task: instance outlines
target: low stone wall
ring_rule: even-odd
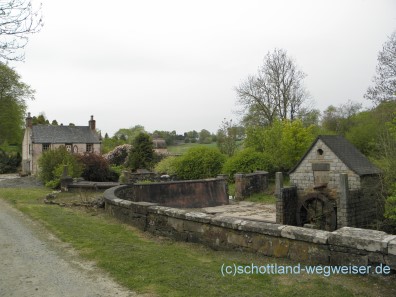
[[[199,243],[221,250],[236,250],[259,253],[268,256],[290,259],[304,263],[330,265],[359,265],[366,266],[389,265],[392,270],[396,270],[396,235],[391,235],[378,231],[345,227],[333,232],[303,228],[299,227],[226,217],[218,218],[205,213],[161,206],[155,203],[126,201],[115,196],[116,188],[105,191],[105,199],[106,211],[122,221],[154,234],[169,237],[178,240]]]
[[[235,174],[235,200],[243,200],[247,197],[252,195],[252,194],[264,192],[268,187],[268,172],[262,171],[258,171],[249,174],[245,174],[239,173]]]
[[[171,182],[126,185],[115,188],[115,195],[119,198],[136,202],[147,202],[156,203],[160,205],[165,206],[184,208],[197,208],[215,206],[229,204],[229,199],[227,193],[227,187],[226,180],[222,178],[215,179],[194,180]]]

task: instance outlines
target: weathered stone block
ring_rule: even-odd
[[[197,233],[204,233],[208,228],[209,227],[203,224],[204,223],[189,221],[184,221],[183,228],[184,230]]]
[[[276,257],[281,257],[285,258],[288,257],[289,247],[289,242],[290,241],[286,240],[277,239],[272,241],[273,245],[273,256]]]
[[[188,212],[186,213],[185,214],[185,219],[189,220],[194,221],[205,223],[210,223],[210,221],[212,218],[213,217],[205,213],[199,212]]]
[[[242,220],[238,228],[238,230],[251,232],[257,232],[257,233],[269,235],[274,236],[280,236],[281,234],[282,229],[286,227],[285,225],[275,224],[263,222]]]
[[[210,223],[213,225],[224,227],[232,229],[238,229],[239,225],[241,224],[243,220],[231,217],[215,217],[210,220]]]
[[[184,226],[184,221],[176,218],[169,217],[167,221],[168,225],[174,229],[180,232],[184,231],[183,224]]]
[[[385,264],[391,267],[391,269],[396,271],[396,256],[394,255],[385,255],[384,258]]]
[[[396,256],[396,238],[391,240],[388,243],[388,254]]]
[[[248,247],[252,241],[251,236],[250,238],[248,234],[233,232],[228,232],[227,235],[227,244],[229,244],[238,247]]]
[[[386,234],[385,232],[365,229],[346,227],[340,229],[330,233],[330,236],[328,237],[328,241],[330,245],[342,246],[374,252],[382,252],[386,253],[388,248],[388,242],[396,238],[396,236]]]
[[[358,255],[340,252],[334,251],[330,251],[330,264],[333,265],[350,265],[363,266],[367,266],[368,264],[368,256],[366,255]]]
[[[312,242],[315,243],[326,244],[329,236],[332,232],[329,232],[321,230],[317,230],[299,227],[289,226],[287,226],[281,229],[281,236],[285,238],[294,239],[302,241]]]

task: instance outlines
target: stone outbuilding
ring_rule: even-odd
[[[302,158],[290,172],[290,184],[294,187],[295,193],[284,191],[284,198],[289,195],[289,202],[294,200],[295,203],[282,204],[281,210],[290,213],[285,223],[300,225],[312,224],[319,228],[330,230],[346,226],[359,227],[367,227],[373,224],[382,212],[382,204],[379,198],[380,175],[381,171],[374,165],[358,150],[342,136],[330,135],[320,135],[313,143]],[[295,214],[296,219],[292,218]]]
[[[92,116],[87,126],[65,126],[61,125],[57,126],[53,125],[33,125],[30,113],[28,113],[22,146],[22,174],[36,174],[38,171],[38,161],[42,153],[48,150],[55,149],[61,146],[65,146],[67,150],[73,153],[81,153],[90,152],[101,153],[101,138],[96,131],[96,122]]]
[[[162,155],[167,155],[168,153],[166,141],[162,138],[158,138],[158,137],[153,139],[153,148],[156,153]]]

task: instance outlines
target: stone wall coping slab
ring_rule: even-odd
[[[371,252],[377,252],[388,253],[388,245],[390,241],[396,239],[396,235],[390,235],[382,231],[348,227],[344,227],[332,232],[329,237],[328,241],[330,245],[342,246],[357,249],[363,250]]]
[[[266,235],[281,237],[281,230],[287,226],[278,224],[261,222],[257,221],[245,220],[243,220],[238,227],[238,230],[250,232],[254,232]]]
[[[286,228],[282,228],[281,233],[281,237],[297,240],[322,244],[327,244],[328,239],[331,233],[331,232],[326,231],[322,230],[310,229],[301,227],[289,226],[284,227]]]
[[[241,224],[243,220],[237,218],[229,217],[215,217],[210,220],[210,224],[214,225],[228,228],[233,229],[238,229],[238,228]]]
[[[212,216],[202,212],[188,212],[186,213],[185,214],[185,219],[193,221],[197,221],[203,223],[210,223]]]
[[[388,243],[388,254],[396,256],[396,236],[395,238],[390,240]]]

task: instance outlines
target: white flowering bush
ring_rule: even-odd
[[[132,145],[128,144],[124,144],[114,148],[114,149],[106,154],[102,155],[109,163],[109,164],[118,166],[123,165],[125,165],[128,155],[132,147]]]

